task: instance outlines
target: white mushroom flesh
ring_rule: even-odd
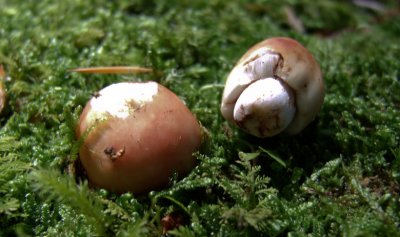
[[[296,109],[295,109],[293,92],[285,83],[277,79],[271,78],[265,78],[257,81],[253,83],[242,92],[235,105],[233,117],[238,126],[252,135],[259,137],[267,137],[276,135],[285,129],[293,119]]]
[[[98,95],[93,97],[90,101],[91,109],[87,116],[87,121],[90,123],[94,123],[97,121],[105,119],[109,116],[117,117],[122,119],[127,118],[130,114],[143,105],[148,102],[152,101],[154,96],[158,93],[158,87],[157,83],[153,82],[141,83],[143,84],[135,83],[119,83],[111,85],[105,88],[98,92]]]
[[[252,83],[258,80],[274,76],[274,71],[276,67],[280,60],[280,56],[264,48],[261,48],[250,55],[249,59],[241,63],[234,68],[230,74],[226,83],[222,102],[221,111],[225,118],[229,120],[233,121],[233,109],[237,100],[243,91]]]

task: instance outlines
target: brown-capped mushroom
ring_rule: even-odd
[[[324,84],[320,67],[309,51],[294,39],[278,37],[265,40],[251,47],[242,57],[230,73],[227,79],[223,95],[221,106],[222,115],[229,121],[235,124],[248,133],[258,137],[270,137],[283,132],[293,135],[298,133],[310,123],[321,109],[324,97]]]
[[[195,166],[195,158],[192,154],[199,148],[201,141],[201,130],[198,121],[180,99],[171,91],[155,82],[138,83],[126,82],[111,85],[101,90],[88,102],[81,115],[76,133],[78,137],[82,137],[83,143],[79,152],[81,161],[87,173],[88,179],[95,186],[119,193],[131,191],[135,194],[139,194],[165,186],[173,174],[183,175],[188,173]]]
[[[6,81],[6,73],[2,65],[0,65],[0,113],[2,112],[4,108],[6,103],[6,99],[7,95],[6,90],[4,84],[5,79]]]

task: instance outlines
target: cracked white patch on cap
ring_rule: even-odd
[[[235,67],[229,75],[225,86],[223,98],[221,106],[221,111],[225,118],[229,120],[233,120],[233,109],[234,105],[242,92],[252,83],[258,80],[274,76],[274,71],[278,64],[280,59],[279,55],[266,48],[260,48],[247,57],[249,58],[242,62]]]
[[[274,76],[274,71],[280,59],[279,55],[265,48],[261,48],[250,54],[247,60],[242,63],[244,72],[246,73],[248,77],[251,81],[255,81],[261,79]]]
[[[243,91],[236,103],[234,109],[234,120],[242,129],[258,137],[269,137],[277,134],[284,130],[291,122],[294,116],[296,111],[294,103],[294,96],[292,90],[282,81],[272,78],[266,78],[253,83]]]
[[[125,82],[121,83],[113,84],[103,89],[98,92],[98,96],[93,97],[90,101],[91,108],[86,118],[89,123],[106,118],[109,116],[111,116],[123,119],[128,117],[132,113],[132,109],[140,108],[143,105],[147,103],[152,101],[154,96],[158,93],[158,84],[154,82],[140,83],[131,83]],[[135,104],[135,108],[131,107]]]

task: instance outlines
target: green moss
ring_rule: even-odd
[[[8,94],[7,106],[0,116],[0,235],[69,236],[156,236],[162,234],[161,218],[170,213],[180,213],[185,224],[169,233],[174,236],[276,236],[281,235],[304,236],[400,236],[400,137],[400,47],[399,42],[400,22],[398,1],[381,1],[383,8],[375,9],[358,6],[349,1],[271,0],[241,1],[120,1],[116,2],[99,0],[58,2],[52,1],[0,1],[0,61],[11,79],[5,82]],[[115,82],[155,80],[168,87],[182,98],[208,131],[208,140],[203,151],[197,155],[200,164],[182,181],[172,177],[169,188],[142,196],[128,194],[117,195],[103,190],[92,190],[83,182],[75,182],[68,172],[68,164],[76,158],[78,142],[74,136],[74,127],[82,107],[95,91]],[[313,123],[299,135],[292,137],[282,136],[260,140],[246,135],[229,125],[220,115],[219,105],[225,78],[236,61],[252,44],[271,36],[288,36],[297,39],[312,52],[320,64],[323,72],[327,91],[322,111]],[[135,65],[151,67],[160,72],[156,75],[88,76],[70,73],[69,69],[84,66]],[[299,33],[286,18],[288,9],[292,11],[304,27],[304,33]]]

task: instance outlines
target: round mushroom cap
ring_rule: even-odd
[[[90,184],[95,187],[102,188],[118,193],[130,191],[135,194],[141,194],[166,186],[173,175],[177,174],[181,177],[189,173],[196,163],[196,159],[193,154],[201,146],[201,128],[197,120],[177,95],[165,87],[155,82],[136,83],[132,82],[124,82],[111,85],[99,91],[87,104],[82,112],[76,132],[77,137],[84,139],[79,151],[79,156],[88,177]]]
[[[281,56],[281,60],[278,64],[274,74],[289,85],[295,93],[296,105],[296,113],[292,123],[286,128],[285,132],[289,134],[297,134],[313,120],[321,108],[323,103],[325,91],[320,67],[310,52],[298,42],[292,39],[283,37],[278,37],[265,40],[255,45],[246,52],[239,61],[238,64],[245,60],[255,51],[261,49],[265,49],[278,54]]]

